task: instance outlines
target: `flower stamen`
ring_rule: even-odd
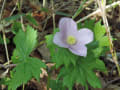
[[[76,38],[73,36],[68,36],[67,39],[67,44],[72,45],[74,45],[76,42]]]

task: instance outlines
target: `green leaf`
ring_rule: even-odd
[[[20,22],[14,22],[12,26],[12,31],[15,35],[21,28],[22,30],[22,26]]]
[[[100,47],[93,50],[95,56],[98,57],[100,56],[103,50],[103,49],[104,48]]]
[[[53,90],[66,90],[64,86],[63,88],[62,81],[60,80],[58,81],[54,80],[50,80],[50,88]]]
[[[93,87],[96,88],[101,88],[101,84],[100,81],[94,72],[92,71],[87,70],[86,75],[88,75],[87,78],[88,83]]]
[[[13,21],[18,19],[22,16],[25,16],[25,14],[16,14],[16,15],[5,18],[6,21],[11,21],[12,20]]]
[[[23,32],[23,30],[19,30],[19,31],[16,35],[14,39],[14,42],[16,46],[17,52],[19,52],[19,56],[23,57],[24,58],[28,57],[29,55],[36,45],[37,41],[36,39],[37,37],[37,33],[32,27],[28,26],[27,27],[26,32]]]
[[[13,55],[12,58],[11,58],[13,63],[19,63],[23,61],[24,59],[22,55],[19,51],[20,50],[16,49],[13,51]]]
[[[99,59],[101,55],[105,53],[105,47],[108,47],[109,45],[107,41],[108,39],[106,35],[105,37],[105,28],[101,23],[100,21],[96,23],[94,23],[94,20],[89,20],[91,21],[87,21],[83,24],[79,24],[78,22],[78,29],[83,28],[88,28],[92,30],[94,34],[94,40],[86,46],[87,46],[87,57],[83,57],[72,54],[68,49],[59,47],[53,43],[53,39],[54,35],[58,30],[54,30],[54,34],[48,35],[47,34],[46,39],[47,47],[49,48],[51,56],[52,61],[56,63],[56,68],[62,66],[59,74],[57,78],[59,80],[61,80],[62,77],[63,83],[63,85],[68,87],[70,89],[68,90],[72,90],[72,88],[75,83],[79,83],[80,84],[86,88],[86,90],[88,90],[88,84],[95,88],[100,88],[101,86],[100,80],[99,79],[96,75],[94,71],[101,71],[105,73],[107,72],[103,61]]]
[[[37,26],[38,26],[38,24],[34,17],[31,16],[31,14],[27,14],[29,15],[26,15],[26,19],[33,24]]]
[[[95,40],[99,40],[104,36],[106,31],[105,32],[105,28],[102,24],[101,26],[101,21],[100,21],[96,23],[94,27],[94,34]]]
[[[72,66],[74,65],[69,66],[69,70],[68,68],[63,68],[65,67],[62,68],[58,77],[60,79],[62,76],[63,78],[63,85],[68,87],[70,89],[68,90],[72,90],[72,86],[73,86],[75,82],[80,83],[81,85],[86,87],[87,89],[88,82],[92,87],[97,88],[101,88],[101,84],[100,81],[96,75],[93,71],[96,70],[102,71],[106,72],[106,69],[104,63],[100,60],[95,59],[95,57],[90,57],[89,55],[86,59],[84,58],[80,58],[80,61],[77,62],[76,66]]]
[[[39,80],[41,71],[40,69],[46,66],[45,65],[45,64],[38,59],[36,58],[30,58],[30,57],[26,59],[27,60],[17,65],[13,70],[13,76],[11,80],[9,81],[8,88],[14,90],[16,90],[18,86],[23,85],[21,84],[26,84],[28,81],[34,77],[38,80]]]
[[[5,84],[3,85],[7,85],[10,79],[11,78],[6,77],[5,78],[1,78],[0,81],[0,85]]]
[[[99,45],[100,43],[100,47],[109,46],[109,41],[107,36],[103,36],[100,40]]]
[[[95,19],[91,20],[86,20],[84,24],[85,29],[86,28],[90,28],[89,29],[93,30],[93,29],[95,25]]]
[[[72,15],[62,12],[58,11],[54,12],[58,15],[60,15],[68,17],[72,16]]]
[[[46,68],[46,65],[40,60],[36,58],[33,58],[29,56],[32,51],[36,45],[37,41],[37,31],[35,31],[32,27],[28,26],[27,25],[26,32],[24,32],[21,30],[19,30],[19,31],[14,38],[14,42],[16,46],[15,51],[14,49],[12,59],[13,63],[16,63],[17,65],[12,71],[11,75],[11,79],[9,80],[8,87],[9,90],[16,90],[17,88],[18,87],[23,84],[26,84],[30,79],[34,78],[38,80],[39,80],[41,71],[40,69],[42,68]]]
[[[88,28],[92,30],[94,29],[95,23],[95,19],[91,20],[87,20],[83,23],[85,24],[79,23],[78,23],[77,27],[78,25],[78,29],[84,28]]]

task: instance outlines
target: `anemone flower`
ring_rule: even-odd
[[[93,33],[90,29],[84,28],[83,28],[79,30],[77,30],[77,25],[75,21],[72,20],[74,19],[64,17],[64,18],[61,19],[59,23],[59,29],[60,31],[56,33],[53,39],[53,42],[60,47],[67,48],[74,54],[77,55],[86,57],[87,55],[87,49],[86,44],[87,44],[93,41]]]

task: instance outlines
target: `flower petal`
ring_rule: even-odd
[[[53,40],[53,42],[57,45],[61,47],[68,48],[68,45],[67,44],[63,42],[61,35],[61,32],[57,32],[54,37]]]
[[[75,21],[73,19],[64,17],[65,18],[60,19],[59,26],[60,31],[63,30],[77,30],[77,25]]]
[[[76,23],[73,19],[69,18],[62,18],[59,23],[59,27],[60,31],[61,32],[63,36],[62,37],[64,38],[64,42],[68,36],[76,36],[77,32],[78,34],[77,25]]]
[[[73,53],[77,55],[86,57],[87,55],[87,50],[86,46],[79,43],[78,43],[75,45],[70,47],[69,50]]]
[[[87,44],[93,41],[93,33],[90,29],[84,28],[82,29],[80,29],[78,35],[77,36],[78,42],[82,43],[83,44]]]

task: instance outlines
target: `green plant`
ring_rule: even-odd
[[[42,61],[36,58],[30,57],[30,54],[35,47],[37,42],[37,31],[32,28],[33,27],[27,26],[26,31],[27,32],[22,32],[24,31],[20,29],[14,38],[14,42],[16,46],[16,48],[13,52],[12,58],[11,58],[13,63],[17,65],[16,66],[11,72],[11,77],[9,81],[8,82],[8,88],[9,90],[13,89],[11,90],[16,90],[20,85],[25,84],[30,80],[33,78],[36,78],[39,82],[40,74],[42,71],[39,69],[47,67],[46,66]]]
[[[60,73],[59,74],[57,78],[57,80],[63,79],[63,86],[66,86],[70,89],[68,90],[72,90],[73,85],[76,83],[82,84],[81,85],[86,87],[86,90],[88,90],[88,84],[95,88],[101,88],[101,84],[99,79],[96,75],[94,71],[96,70],[99,71],[103,71],[105,74],[107,71],[104,64],[102,60],[99,59],[100,56],[105,54],[105,51],[109,49],[104,48],[106,47],[108,48],[109,44],[108,41],[107,43],[108,39],[105,35],[105,29],[103,25],[101,25],[101,21],[100,21],[96,23],[95,24],[93,20],[89,20],[84,23],[84,25],[83,26],[80,22],[78,25],[78,29],[82,28],[83,27],[91,29],[94,33],[94,41],[91,43],[87,45],[88,49],[88,53],[87,57],[84,57],[75,55],[68,50],[69,49],[63,48],[62,48],[58,46],[53,43],[53,38],[55,34],[55,33],[59,31],[59,29],[55,29],[54,32],[54,34],[48,35],[47,34],[46,39],[47,47],[49,48],[51,55],[52,62],[56,63],[56,68],[61,67]]]

